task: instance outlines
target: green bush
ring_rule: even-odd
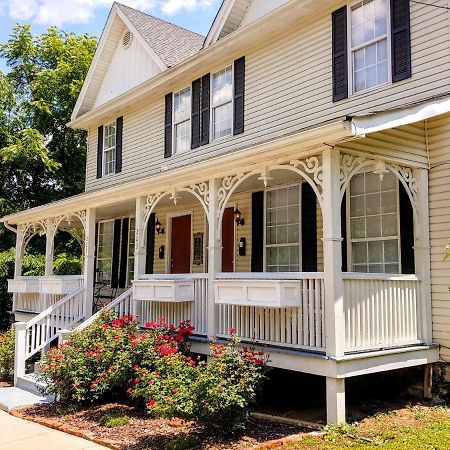
[[[15,336],[14,329],[11,327],[10,329],[0,334],[0,379],[8,379],[12,377],[14,372],[14,356]]]
[[[125,415],[120,415],[106,414],[106,415],[102,417],[99,424],[107,428],[114,428],[119,427],[125,425],[130,421],[130,417],[129,417]]]
[[[61,253],[56,256],[54,263],[54,271],[55,275],[77,275],[82,273],[82,259],[78,256],[70,255],[66,253]]]

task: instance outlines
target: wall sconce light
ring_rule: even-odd
[[[373,171],[374,174],[379,175],[381,182],[383,179],[385,174],[386,174],[390,171],[386,169],[386,165],[384,161],[377,161],[375,165],[375,167]]]
[[[237,206],[234,212],[234,218],[237,225],[241,225],[242,227],[245,223],[245,221],[242,217],[242,214],[238,208]]]
[[[165,231],[158,219],[157,217],[155,224],[155,230],[159,236],[160,234],[164,235]]]

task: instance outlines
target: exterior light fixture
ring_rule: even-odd
[[[234,214],[234,218],[237,225],[241,225],[242,227],[245,223],[245,221],[242,217],[242,214],[240,210],[236,207],[236,208],[233,214]]]
[[[261,172],[261,176],[259,177],[258,178],[259,181],[263,181],[265,189],[266,188],[267,188],[269,180],[270,182],[274,178],[270,177],[270,173],[269,170],[266,166]]]
[[[386,175],[389,171],[386,167],[386,165],[384,161],[378,161],[377,163],[376,161],[375,167],[373,171],[374,174],[379,175],[381,181],[383,180],[385,173]]]
[[[165,231],[158,219],[157,217],[155,224],[155,230],[159,236],[160,234],[164,235]]]

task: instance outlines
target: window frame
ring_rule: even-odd
[[[264,188],[264,206],[263,229],[263,263],[264,261],[263,268],[264,272],[268,272],[267,267],[268,267],[267,260],[267,251],[268,247],[274,247],[293,246],[293,244],[269,245],[267,243],[267,196],[268,192],[276,190],[287,189],[293,187],[297,187],[299,190],[299,240],[298,244],[299,254],[299,272],[287,272],[290,273],[295,273],[302,272],[302,263],[303,265],[302,256],[302,186],[303,180],[299,183],[291,183],[287,185],[283,185],[275,186],[268,188]],[[275,273],[287,273],[285,272],[272,272]]]
[[[234,135],[234,108],[235,98],[234,94],[235,88],[235,84],[234,63],[232,63],[224,66],[214,72],[211,72],[210,83],[210,142],[218,141],[222,140]],[[231,68],[231,75],[232,79],[231,88],[232,93],[231,98],[232,115],[231,120],[231,134],[215,138],[214,133],[214,110],[231,102],[220,103],[222,104],[215,106],[213,104],[213,86],[214,76],[222,71],[227,70],[225,69]]]
[[[385,237],[365,238],[360,238],[352,239],[351,234],[351,183],[349,182],[345,195],[346,207],[346,236],[347,258],[347,271],[351,273],[360,273],[373,274],[374,272],[357,272],[353,271],[353,259],[352,244],[356,242],[380,242],[397,239],[398,257],[398,266],[399,270],[398,273],[387,272],[375,272],[377,273],[392,275],[402,274],[401,236],[400,203],[400,187],[399,183],[401,182],[393,172],[389,172],[395,177],[396,183],[396,201],[397,209],[396,213],[397,217],[397,233],[396,237],[392,236]],[[354,176],[373,172],[374,167],[359,171]],[[383,267],[387,263],[383,260]]]
[[[115,173],[116,165],[116,158],[117,136],[117,121],[109,122],[103,126],[103,137],[102,160],[102,177],[106,177],[111,175]],[[114,129],[114,146],[106,148],[106,132],[107,128],[112,126]],[[112,150],[113,158],[113,171],[106,173],[106,166],[107,168],[106,159],[106,153]]]
[[[172,94],[172,156],[180,155],[186,153],[191,149],[192,139],[192,87],[193,86],[189,85],[185,87]],[[175,96],[184,92],[189,90],[190,102],[189,114],[188,118],[180,122],[176,122],[175,117]],[[189,142],[186,150],[181,151],[177,151],[176,138],[176,126],[189,121],[189,134],[188,132]]]
[[[352,45],[352,13],[352,8],[356,5],[363,2],[365,0],[354,0],[347,5],[347,44],[348,66],[348,84],[349,96],[358,96],[384,87],[392,84],[392,50],[391,46],[392,42],[391,31],[391,12],[390,1],[386,0],[387,12],[386,36],[387,42],[387,64],[388,74],[387,81],[383,83],[357,92],[355,91],[354,70],[354,62],[353,53],[356,51],[383,40],[385,38],[377,38],[354,47]]]

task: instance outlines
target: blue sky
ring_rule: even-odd
[[[88,33],[100,36],[113,0],[0,0],[0,44],[7,41],[15,23],[24,23],[31,24],[33,33],[38,34],[43,32],[50,26],[55,25],[66,31],[71,31],[79,33]],[[221,3],[221,0],[121,0],[121,3],[126,4],[204,35],[207,33]],[[7,71],[6,62],[0,58],[0,70]]]

